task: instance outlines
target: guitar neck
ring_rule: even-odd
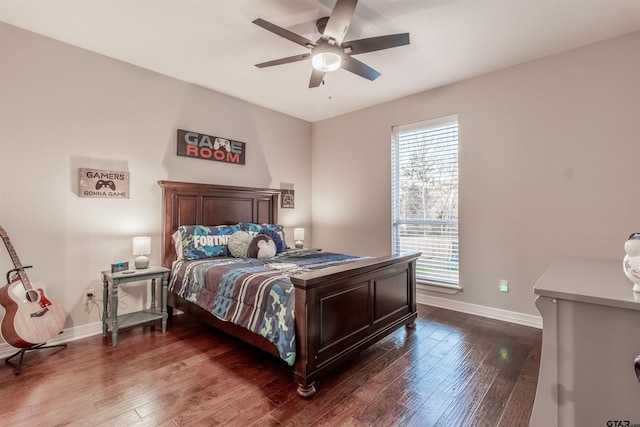
[[[22,283],[26,290],[32,289],[32,286],[28,277],[25,272],[22,264],[8,236],[2,227],[0,225],[0,235],[2,238],[12,261],[19,277]]]

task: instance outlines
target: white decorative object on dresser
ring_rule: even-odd
[[[628,279],[634,284],[633,289],[634,292],[640,292],[640,233],[633,233],[624,245],[626,255],[623,259],[623,270]]]
[[[615,420],[626,420],[629,424],[640,423],[640,379],[634,362],[640,354],[640,294],[633,292],[618,260],[570,257],[561,257],[554,260],[535,285],[536,305],[543,317],[543,337],[540,370],[535,401],[530,423],[531,427],[576,426],[608,426]]]

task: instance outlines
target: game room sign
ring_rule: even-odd
[[[235,141],[220,137],[212,136],[195,132],[178,129],[177,144],[177,155],[181,156],[199,158],[208,160],[245,165],[245,158],[246,146],[244,142]]]

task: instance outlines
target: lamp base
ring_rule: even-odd
[[[149,261],[148,257],[142,255],[138,257],[134,260],[134,265],[136,269],[145,269],[149,267]]]
[[[302,249],[303,247],[303,241],[299,240],[297,241],[295,241],[295,247],[298,249]]]

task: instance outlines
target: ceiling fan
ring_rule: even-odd
[[[322,36],[315,42],[269,22],[259,18],[252,22],[257,25],[290,41],[310,49],[309,53],[302,54],[256,64],[256,67],[261,68],[284,64],[311,59],[313,68],[308,88],[318,87],[323,81],[325,73],[341,68],[372,81],[381,75],[379,72],[356,59],[352,55],[392,48],[409,44],[409,33],[394,34],[350,41],[343,41],[351,22],[358,0],[337,0],[335,5],[329,17],[320,18],[316,23],[317,29]]]

